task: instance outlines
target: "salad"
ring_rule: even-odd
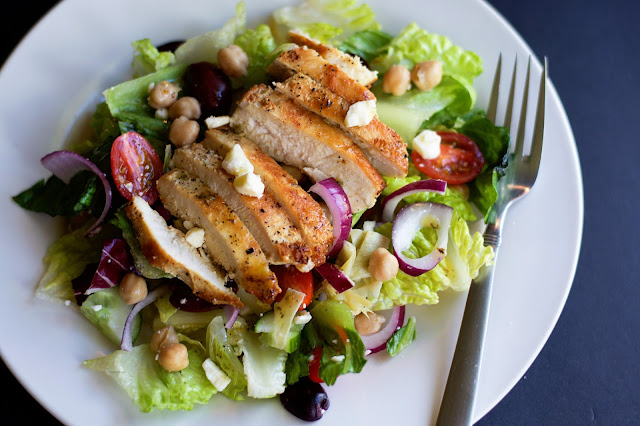
[[[17,194],[13,200],[27,210],[68,218],[68,230],[48,250],[36,296],[76,309],[114,344],[113,353],[84,361],[86,367],[113,377],[140,410],[189,410],[214,398],[278,398],[290,413],[305,420],[318,420],[329,407],[330,388],[344,374],[361,372],[370,357],[393,357],[410,346],[421,326],[405,314],[405,306],[437,304],[440,291],[465,291],[482,266],[493,261],[493,252],[470,225],[490,220],[498,181],[504,171],[509,137],[507,130],[493,125],[475,105],[474,79],[483,71],[479,56],[411,22],[396,35],[384,32],[368,5],[342,0],[314,0],[274,11],[271,22],[247,29],[245,4],[241,2],[225,25],[205,34],[159,46],[148,39],[133,41],[132,78],[106,90],[92,117],[93,137],[43,157],[42,163],[52,175]]]

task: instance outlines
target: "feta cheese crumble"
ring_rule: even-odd
[[[362,126],[369,124],[376,115],[376,100],[368,100],[366,101],[359,101],[350,106],[345,118],[345,124],[347,127]]]
[[[187,242],[191,245],[196,248],[202,247],[204,243],[204,239],[205,231],[201,228],[193,227],[186,233],[185,238]]]
[[[312,319],[311,314],[307,311],[304,310],[299,312],[294,316],[293,323],[297,325],[302,325],[306,324]]]
[[[219,392],[221,392],[230,384],[231,380],[209,357],[203,362],[202,366],[205,372],[207,378],[217,390]]]
[[[239,176],[234,179],[234,186],[237,191],[242,194],[245,195],[259,198],[263,195],[265,187],[260,177],[252,172],[250,172]]]
[[[205,119],[205,123],[208,129],[211,129],[220,127],[229,124],[230,120],[230,116],[211,116]]]
[[[434,131],[430,130],[424,130],[413,139],[412,144],[412,149],[416,151],[423,159],[436,159],[440,154],[441,137]]]
[[[340,362],[344,361],[345,357],[345,355],[338,355],[331,357],[331,360],[335,362]]]
[[[223,169],[228,173],[234,176],[238,176],[253,172],[254,168],[252,164],[248,159],[245,154],[240,145],[235,144],[231,150],[227,153],[222,163]]]

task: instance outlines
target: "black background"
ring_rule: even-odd
[[[638,135],[640,84],[640,0],[541,0],[537,1],[491,0],[491,4],[506,18],[525,39],[538,57],[548,56],[550,65],[550,76],[563,102],[573,128],[582,167],[585,197],[585,215],[583,241],[577,272],[567,303],[557,325],[537,359],[510,393],[480,421],[479,425],[640,425],[640,308],[640,233],[637,224],[639,216],[640,152]],[[0,374],[2,386],[2,416],[19,424],[55,424],[56,420],[37,404],[2,363]],[[2,15],[1,58],[3,62],[24,35],[55,2],[11,2]]]

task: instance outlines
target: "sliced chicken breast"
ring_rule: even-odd
[[[323,85],[323,86],[346,99],[349,103],[354,103],[359,101],[374,100],[375,96],[371,91],[348,75],[337,66],[332,64],[320,56],[316,51],[305,46],[301,46],[293,49],[282,52],[267,69],[268,73],[278,79],[284,80],[296,73],[304,74]]]
[[[244,224],[219,195],[197,178],[180,169],[175,169],[161,176],[157,183],[157,188],[163,205],[176,217],[192,222],[195,226],[204,230],[205,250],[211,260],[223,267],[242,289],[254,295],[264,303],[271,304],[280,291],[275,274],[270,269],[266,256],[255,239]]]
[[[254,171],[261,176],[265,189],[286,211],[301,233],[306,242],[316,251],[318,257],[326,256],[332,244],[333,236],[333,229],[322,208],[309,193],[302,189],[296,180],[279,165],[276,161],[261,150],[255,143],[226,127],[208,130],[202,143],[207,148],[215,151],[224,158],[234,145],[238,144],[254,167]]]
[[[234,177],[225,172],[222,166],[222,159],[213,151],[207,149],[199,143],[175,150],[173,161],[176,167],[187,171],[201,180],[221,196],[247,227],[265,253],[270,263],[275,264],[292,264],[305,271],[311,270],[317,264],[324,263],[325,259],[317,256],[313,249],[304,241],[300,232],[282,206],[266,191],[260,198],[240,194],[233,185]]]
[[[347,194],[353,213],[372,207],[385,185],[383,179],[352,140],[339,129],[329,124],[320,116],[300,106],[285,96],[264,85],[259,85],[253,87],[244,95],[231,119],[231,126],[237,131],[253,141],[267,154],[278,161],[301,169],[315,182],[331,177],[335,178]]]
[[[289,38],[291,42],[301,46],[306,46],[314,50],[325,60],[339,68],[354,80],[364,86],[369,87],[378,79],[378,73],[367,68],[358,57],[346,53],[332,46],[327,45],[308,37],[308,35],[295,31],[289,31]]]
[[[139,197],[135,197],[125,208],[126,212],[134,227],[143,252],[151,264],[167,273],[177,277],[184,282],[191,288],[195,295],[214,304],[227,304],[242,308],[242,303],[232,290],[225,286],[226,279],[225,274],[212,264],[208,258],[204,257],[190,244],[186,240],[182,232],[168,225],[159,213],[150,207],[148,203]]]
[[[345,119],[352,104],[342,97],[325,88],[316,81],[305,75],[297,73],[284,81],[275,85],[276,91],[284,94],[296,103],[321,116],[347,133],[363,151],[367,158],[382,175],[397,177],[406,177],[408,170],[408,155],[406,146],[401,137],[393,130],[382,122],[376,116],[368,125],[347,127],[345,123]]]

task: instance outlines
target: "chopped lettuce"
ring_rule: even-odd
[[[150,39],[142,39],[131,43],[134,50],[134,58],[132,62],[132,65],[134,76],[140,76],[155,72],[175,64],[175,55],[171,52],[161,52],[152,44]]]
[[[438,292],[450,288],[456,291],[462,291],[468,289],[472,279],[477,276],[481,267],[492,262],[494,255],[492,247],[485,247],[482,235],[477,232],[472,236],[466,221],[457,214],[455,210],[450,227],[447,255],[435,268],[417,277],[413,277],[400,271],[394,279],[383,283],[379,298],[373,306],[373,310],[380,310],[389,309],[394,305],[421,304],[434,304],[439,301]],[[417,233],[409,250],[403,254],[413,258],[425,256],[433,249],[435,239],[427,230]],[[390,237],[393,223],[386,223],[375,230]]]
[[[229,384],[222,393],[227,397],[233,400],[244,400],[243,394],[247,388],[247,380],[244,373],[244,367],[239,358],[239,353],[237,353],[225,327],[225,321],[222,316],[215,316],[208,325],[206,335],[206,344],[209,356],[231,380]],[[238,327],[237,320],[233,327]]]
[[[156,355],[150,348],[149,344],[144,344],[134,347],[130,352],[118,350],[106,356],[95,359],[84,361],[83,365],[91,369],[106,373],[124,389],[138,408],[144,412],[149,412],[155,409],[180,410],[192,410],[196,404],[207,404],[216,390],[207,378],[202,365],[207,356],[201,345],[189,339],[182,337],[180,341],[188,347],[189,366],[180,372],[167,372],[155,359]]]
[[[430,201],[446,205],[453,208],[460,217],[468,221],[475,221],[477,218],[469,201],[465,199],[462,193],[448,186],[444,194],[439,194],[431,192],[424,192],[411,195],[404,198],[404,202],[409,203]],[[403,178],[383,177],[387,185],[381,194],[384,197],[405,186],[410,183],[428,178],[412,167],[407,177]]]
[[[474,141],[482,153],[485,160],[485,164],[479,176],[468,184],[470,192],[469,199],[485,217],[485,221],[489,221],[491,209],[498,197],[497,188],[498,179],[505,174],[508,160],[508,153],[510,138],[508,129],[495,125],[488,119],[483,111],[475,110],[463,115],[459,115],[446,109],[431,117],[422,124],[421,129],[445,130],[450,129],[466,135]]]
[[[264,24],[258,26],[254,29],[247,29],[235,39],[235,44],[239,46],[247,54],[249,61],[247,69],[247,75],[241,78],[243,87],[248,88],[256,84],[265,83],[270,82],[265,69],[276,57],[272,55],[274,51],[280,52],[272,35],[270,27]]]
[[[181,64],[190,64],[204,61],[212,63],[217,63],[217,55],[219,50],[232,44],[238,35],[245,30],[246,22],[246,6],[243,0],[236,5],[236,15],[229,20],[220,28],[192,38],[187,40],[175,50],[175,55],[176,63]]]
[[[62,236],[49,247],[44,259],[46,269],[39,283],[36,293],[37,298],[57,302],[75,301],[75,296],[71,281],[80,276],[88,265],[100,261],[102,242],[101,238],[89,238],[82,236],[90,224],[83,227]]]
[[[431,115],[445,108],[462,115],[472,108],[475,102],[476,95],[472,82],[482,71],[482,61],[476,54],[452,43],[447,37],[428,32],[412,22],[385,46],[377,48],[379,53],[370,63],[373,69],[383,73],[396,64],[402,64],[411,69],[416,63],[428,60],[440,60],[443,64],[443,78],[440,84],[429,91],[421,91],[415,88],[398,97],[383,94],[380,82],[374,86],[374,92],[378,98],[378,113],[381,120],[397,131],[406,143],[410,144],[424,120],[428,119]]]
[[[393,36],[381,30],[368,29],[366,30],[359,31],[351,35],[340,44],[339,49],[347,53],[359,56],[369,63],[381,53],[382,48],[386,46],[393,38]]]
[[[288,30],[299,30],[304,32],[314,39],[324,42],[340,42],[358,31],[370,29],[376,30],[380,29],[380,25],[376,22],[373,10],[367,4],[360,4],[355,0],[307,0],[296,6],[289,6],[276,10],[272,16],[272,25],[277,42],[283,43],[288,40]]]
[[[259,399],[271,398],[285,391],[286,380],[285,367],[287,356],[286,352],[263,343],[255,332],[245,328],[237,330],[240,336],[238,343],[243,355],[242,361],[244,374],[247,382],[247,396]]]
[[[395,356],[416,339],[416,317],[411,316],[403,327],[399,328],[387,342],[386,347],[387,353],[391,356]]]
[[[119,346],[121,342],[125,322],[132,308],[132,306],[126,304],[120,295],[119,287],[115,286],[110,288],[99,291],[89,295],[80,308],[81,313],[93,324],[113,343]],[[141,327],[141,317],[139,313],[133,321],[132,330],[132,340],[134,343],[139,334]]]

